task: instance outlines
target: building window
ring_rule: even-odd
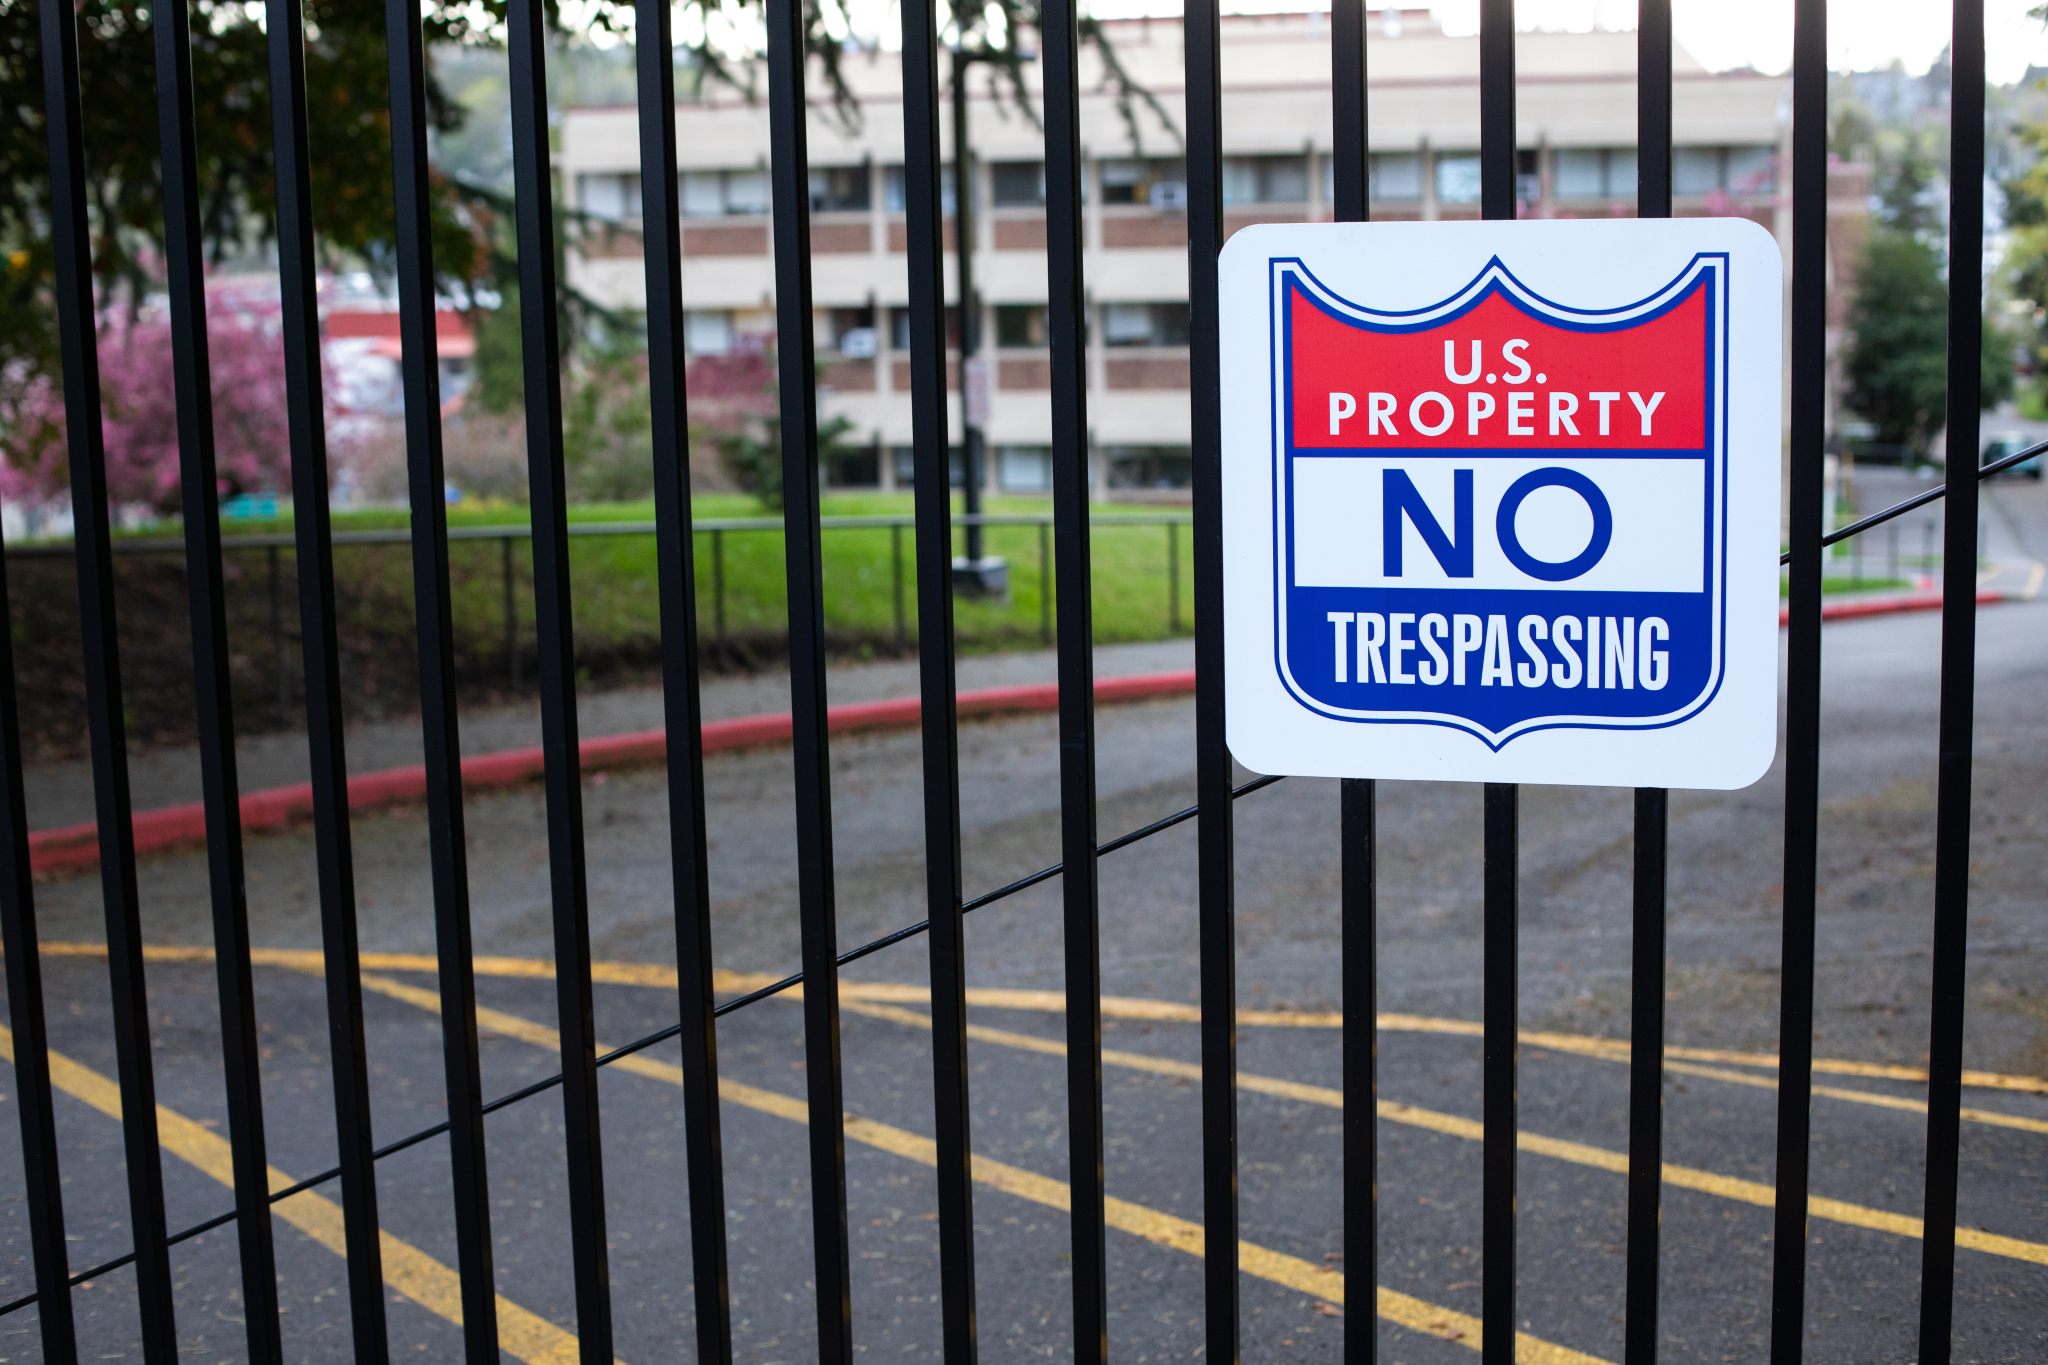
[[[1726,189],[1738,194],[1768,194],[1776,189],[1776,150],[1768,145],[1726,148]]]
[[[1418,202],[1422,197],[1422,157],[1417,153],[1387,153],[1373,155],[1369,162],[1370,194],[1374,200],[1384,202]]]
[[[1703,195],[1725,187],[1722,148],[1682,147],[1674,151],[1673,180],[1673,192],[1679,195]]]
[[[681,173],[680,206],[682,214],[686,217],[763,216],[770,212],[771,192],[767,172],[758,170],[740,171],[685,171]]]
[[[1109,446],[1099,451],[1106,463],[1108,484],[1111,488],[1168,490],[1189,488],[1192,483],[1192,465],[1189,446]]]
[[[1016,492],[1046,492],[1052,488],[1052,456],[1049,448],[1037,446],[1002,446],[996,450],[997,480],[1002,490]]]
[[[1447,204],[1476,204],[1482,200],[1483,176],[1480,154],[1475,153],[1440,154],[1436,160],[1435,182],[1438,201]],[[1541,178],[1538,152],[1532,148],[1517,151],[1515,190],[1518,199],[1527,204],[1541,199]]]
[[[685,354],[690,356],[727,354],[732,350],[734,335],[734,322],[732,313],[724,310],[685,310],[683,334]]]
[[[898,486],[907,488],[914,485],[916,476],[916,453],[914,447],[904,445],[890,446],[890,458],[893,466],[895,480]],[[965,460],[961,448],[956,445],[949,447],[949,485],[956,489],[965,487]]]
[[[1435,188],[1438,201],[1447,204],[1477,204],[1481,197],[1481,181],[1480,158],[1476,153],[1438,155],[1435,165]]]
[[[1164,347],[1187,346],[1190,341],[1190,316],[1186,302],[1160,302],[1156,303],[1108,303],[1103,306],[1103,342],[1112,347]]]
[[[996,208],[1025,208],[1042,207],[1045,202],[1045,169],[1042,161],[1006,161],[993,163],[991,167],[991,203]]]
[[[1634,148],[1570,148],[1556,151],[1553,164],[1553,196],[1560,201],[1578,201],[1632,198],[1637,189],[1637,156]]]
[[[995,309],[996,344],[1000,348],[1043,349],[1048,345],[1047,324],[1047,308],[1042,305],[997,305]]]
[[[825,473],[825,482],[828,487],[851,488],[876,488],[880,482],[880,452],[874,446],[856,446],[841,452],[829,459]]]
[[[1776,152],[1771,146],[1741,146],[1737,147],[1681,147],[1674,150],[1673,191],[1680,196],[1706,195],[1724,191],[1740,194],[1767,194],[1775,190]]]
[[[1303,155],[1230,157],[1224,158],[1222,183],[1224,204],[1291,204],[1307,202],[1308,196],[1308,161]]]
[[[641,207],[641,177],[636,172],[583,173],[577,179],[578,207],[581,212],[602,221],[617,222],[640,217]]]
[[[841,358],[857,360],[873,359],[877,351],[875,328],[875,310],[872,306],[817,309],[814,314],[814,341],[821,351],[838,354]]]
[[[1163,211],[1183,211],[1186,206],[1185,163],[1172,159],[1111,158],[1099,163],[1103,202],[1107,205],[1146,206]]]
[[[892,214],[902,214],[908,211],[905,182],[905,168],[901,163],[883,167],[883,191],[885,211]],[[949,216],[954,213],[955,203],[951,164],[947,163],[940,167],[940,193],[942,214]]]
[[[864,212],[870,208],[871,198],[869,166],[812,167],[809,171],[809,204],[812,212]]]
[[[1383,153],[1371,155],[1369,162],[1369,197],[1373,203],[1417,203],[1422,198],[1422,161],[1419,153]],[[1334,180],[1335,158],[1327,153],[1320,157],[1322,169],[1322,194],[1326,202],[1335,200]]]
[[[908,306],[892,306],[889,313],[891,349],[900,352],[907,352],[911,347],[911,315]],[[946,344],[949,348],[957,348],[959,341],[958,309],[950,304],[945,310]]]

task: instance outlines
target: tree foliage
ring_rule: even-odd
[[[180,472],[170,323],[157,313],[126,327],[108,327],[99,341],[104,443],[109,496],[115,506],[140,506],[171,513],[180,506]],[[221,495],[275,489],[288,483],[289,443],[282,344],[270,315],[219,303],[210,313],[208,340],[216,465]],[[70,475],[61,386],[50,376],[34,373],[20,386],[10,420],[15,432],[15,459],[0,465],[0,495],[40,504],[67,491]]]
[[[1888,222],[1874,225],[1864,245],[1857,295],[1848,319],[1848,344],[1844,360],[1845,399],[1849,407],[1871,423],[1876,441],[1919,453],[1947,421],[1947,285],[1938,252],[1926,239]],[[1987,320],[1984,325],[1977,400],[1986,410],[2010,397],[2014,382],[2011,339]]]
[[[162,218],[151,5],[143,0],[0,0],[0,456],[20,462],[28,435],[10,416],[55,372],[56,337],[39,21],[41,3],[71,7],[77,24],[92,261],[103,316],[132,326],[160,279]],[[315,221],[323,265],[385,270],[393,260],[390,129],[383,7],[360,0],[305,0],[307,114]],[[198,183],[205,244],[214,261],[259,257],[275,237],[266,29],[258,6],[243,0],[184,0],[190,15]],[[508,190],[436,168],[429,186],[435,263],[442,291],[459,300],[505,292],[516,279]],[[676,32],[687,45],[684,87],[722,80],[753,92],[747,56],[759,39],[759,0],[676,0]],[[441,144],[457,138],[466,114],[435,76],[435,54],[488,49],[502,43],[509,0],[426,5],[428,119]],[[962,12],[944,38],[990,66],[991,78],[1028,112],[1021,35],[1039,23],[1041,0],[991,0]],[[815,0],[804,7],[806,47],[843,119],[858,120],[840,66],[846,55],[880,36],[853,33],[844,0]],[[601,35],[630,40],[635,21],[631,0],[541,0],[555,46]],[[1135,102],[1162,109],[1131,81],[1099,27],[1084,20],[1081,36],[1097,50],[1135,138]],[[607,321],[598,309],[564,289],[565,352]],[[590,225],[575,210],[560,212],[564,240]],[[497,335],[516,345],[516,326]],[[505,395],[484,393],[494,407]]]
[[[103,305],[134,311],[157,281],[163,220],[150,9],[131,0],[75,0],[94,272]],[[382,262],[392,231],[391,166],[381,7],[354,0],[307,0],[309,142],[321,244],[328,257]],[[251,7],[233,0],[190,0],[199,211],[209,252],[217,261],[270,240],[274,232],[274,186],[265,34]],[[52,267],[38,3],[0,3],[0,242],[7,268],[0,284],[0,360],[43,364],[54,349],[55,318],[47,293]],[[449,279],[478,279],[494,233],[495,207],[489,199],[442,176],[433,183],[436,263]],[[427,29],[431,40],[460,43],[477,38],[466,7],[435,7]],[[452,128],[459,114],[432,88],[429,116],[437,130]]]
[[[1878,442],[1918,451],[1945,419],[1947,297],[1938,255],[1925,240],[1890,223],[1874,224],[1864,244],[1856,298],[1848,320],[1849,343],[1844,360],[1845,400],[1850,407],[1872,424]]]
[[[1946,228],[1942,168],[1931,142],[1940,132],[1931,128],[1866,139],[1876,165],[1873,223],[1863,243],[1856,276],[1856,294],[1849,313],[1843,360],[1844,403],[1870,423],[1875,441],[1918,456],[1947,421],[1948,286],[1942,244]],[[2009,398],[2013,385],[2012,342],[1988,319],[1980,323],[1983,331],[1977,402],[1987,409]]]
[[[138,299],[153,284],[162,220],[150,6],[137,0],[66,0],[76,11],[94,270],[109,298]],[[330,263],[389,263],[393,215],[383,7],[358,0],[305,0],[308,123],[316,222],[322,251]],[[194,109],[203,230],[216,259],[267,244],[275,231],[266,36],[258,7],[241,0],[187,0],[192,34]],[[0,2],[0,359],[46,360],[53,346],[54,319],[43,301],[51,270],[38,3]],[[479,281],[509,279],[511,245],[503,190],[437,172],[431,185],[436,269],[457,297]],[[434,52],[501,44],[508,0],[426,6],[428,118],[437,135],[454,134],[465,115],[434,76]],[[740,35],[695,43],[685,55],[693,83],[727,80],[752,90],[739,56],[762,0],[679,0],[678,33]],[[993,0],[965,13],[950,38],[988,62],[1021,104],[1026,96],[1018,35],[1038,22],[1040,0]],[[876,36],[852,34],[841,0],[817,0],[805,6],[806,46],[845,118],[858,119],[840,70],[846,53]],[[579,41],[598,33],[630,39],[634,22],[631,0],[543,0],[555,42]],[[1109,85],[1128,100],[1142,99],[1097,26],[1087,23],[1083,35],[1104,58]]]
[[[2032,358],[2030,384],[2037,401],[2048,406],[2048,118],[2022,129],[2019,136],[2034,154],[2024,172],[2004,182],[2005,218],[2011,235],[2004,282],[2017,306],[2020,323],[2027,333],[2022,339]]]

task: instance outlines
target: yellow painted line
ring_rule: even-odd
[[[1341,1307],[1346,1300],[1343,1272],[1240,1239],[1240,1265],[1244,1273]],[[1480,1319],[1380,1286],[1375,1305],[1378,1316],[1414,1331],[1452,1341],[1476,1352],[1483,1343]],[[1130,1201],[1109,1197],[1104,1206],[1108,1226],[1162,1247],[1200,1258],[1206,1249],[1201,1225]],[[972,1177],[979,1184],[1064,1213],[1071,1210],[1071,1189],[1066,1183],[976,1153],[972,1158]],[[849,1113],[843,1116],[847,1139],[926,1166],[937,1166],[936,1142],[920,1134]],[[720,1094],[723,1101],[800,1124],[808,1123],[808,1106],[802,1099],[720,1076]],[[555,1053],[560,1046],[557,1031],[524,1017],[479,1006],[478,1024],[497,1033]],[[1602,1359],[1518,1331],[1517,1360],[1532,1365],[1605,1365]],[[365,974],[363,987],[438,1015],[439,994],[388,978]],[[634,1053],[610,1065],[647,1078],[679,1086],[684,1078],[680,1066]]]
[[[1106,995],[1101,1002],[1105,1017],[1137,1022],[1199,1023],[1199,1007],[1186,1003]],[[1607,1060],[1627,1062],[1631,1048],[1626,1040],[1542,1030],[1522,1030],[1522,1043]],[[1006,988],[969,988],[966,1001],[972,1006],[1032,1012],[1065,1013],[1065,996],[1061,991]],[[1476,1021],[1399,1013],[1381,1013],[1376,1024],[1382,1032],[1410,1032],[1482,1038],[1483,1026]],[[1240,1027],[1341,1028],[1342,1012],[1240,1009],[1235,1017]],[[1821,1057],[1812,1064],[1816,1073],[1926,1083],[1929,1076],[1924,1068]],[[841,999],[903,1004],[929,1004],[929,988],[917,983],[841,982]],[[1666,1046],[1666,1058],[1776,1069],[1777,1056],[1707,1048]],[[1962,1073],[1965,1086],[2048,1095],[2048,1078],[1970,1070]],[[719,971],[717,989],[736,993],[756,989],[780,979],[767,974]],[[671,970],[665,984],[674,984]]]
[[[1924,1116],[1927,1111],[1926,1101],[1828,1085],[1815,1085],[1811,1092],[1817,1096]],[[1695,1076],[1725,1083],[1775,1091],[1779,1084],[1774,1076],[1762,1076],[1686,1062],[1666,1060],[1665,1071],[1673,1073]],[[2048,1134],[2048,1121],[1962,1105],[1958,1113],[1964,1121],[2039,1134]]]
[[[1769,1184],[1665,1162],[1662,1168],[1664,1184],[1765,1208],[1775,1207],[1775,1188]],[[1917,1239],[1923,1237],[1922,1219],[1809,1194],[1809,1216],[1851,1226]],[[1549,1137],[1522,1130],[1516,1136],[1519,1150],[1618,1174],[1626,1174],[1630,1163],[1625,1153],[1571,1140]],[[1484,1137],[1484,1126],[1477,1120],[1383,1099],[1376,1110],[1382,1119],[1476,1142]],[[1333,1088],[1240,1071],[1238,1086],[1247,1091],[1342,1110],[1343,1092]],[[1957,1246],[2038,1265],[2048,1265],[2048,1245],[1958,1225]],[[1202,1069],[1197,1064],[1115,1049],[1103,1050],[1105,1064],[1199,1083]],[[971,1039],[1049,1056],[1065,1057],[1066,1046],[1058,1040],[971,1024],[967,1031]],[[843,1011],[930,1029],[930,1017],[892,1006],[842,1001]]]
[[[460,1273],[388,1232],[379,1230],[384,1280],[393,1290],[452,1323],[461,1324]],[[518,1359],[538,1365],[575,1365],[579,1358],[577,1337],[499,1294],[496,1299],[500,1348]],[[230,1142],[161,1103],[156,1111],[160,1147],[232,1190],[233,1186],[232,1151]],[[343,1211],[339,1204],[313,1191],[303,1191],[271,1206],[276,1216],[337,1256],[347,1256]],[[47,1055],[52,1083],[66,1094],[118,1122],[123,1109],[116,1081],[52,1049]],[[0,1025],[0,1061],[14,1062],[14,1042],[11,1030]],[[271,1165],[267,1174],[272,1191],[297,1183],[295,1178]]]
[[[1606,1061],[1627,1062],[1631,1046],[1626,1040],[1553,1031],[1522,1030],[1522,1043]],[[1135,1022],[1199,1023],[1199,1008],[1182,1002],[1106,995],[1101,1002],[1105,1017]],[[1065,994],[1052,990],[980,987],[967,990],[967,1002],[975,1007],[1064,1014]],[[1813,1062],[1814,1073],[1925,1084],[1929,1076],[1923,1067],[1820,1057]],[[592,977],[596,983],[675,989],[676,970],[664,965],[601,961],[593,964]],[[1378,1018],[1379,1030],[1481,1038],[1483,1026],[1475,1021],[1400,1013],[1382,1013]],[[1342,1012],[1242,1009],[1235,1016],[1240,1027],[1341,1028]],[[841,981],[841,999],[928,1006],[930,992],[923,984]],[[552,980],[556,972],[552,959],[481,955],[473,960],[476,974],[489,977]],[[1666,1060],[1777,1069],[1776,1055],[1673,1045],[1666,1047]],[[2048,1078],[1966,1069],[1961,1082],[1969,1087],[2048,1095]],[[322,963],[320,949],[257,948],[251,953],[254,964],[318,973]],[[365,970],[435,972],[439,962],[430,954],[364,951],[360,959]],[[782,979],[769,974],[719,970],[714,985],[721,992],[742,994]],[[211,947],[154,945],[144,949],[148,961],[212,962]],[[105,955],[103,944],[60,942],[42,945],[43,954],[51,957]],[[1864,1092],[1839,1091],[1833,1097],[1851,1098]],[[801,986],[790,988],[791,998],[801,997]]]
[[[1547,1031],[1525,1030],[1519,1036],[1524,1044],[1625,1063],[1632,1053],[1628,1041]],[[1811,1066],[1814,1073],[1922,1084],[1929,1082],[1926,1068],[1834,1058],[1816,1058]],[[1698,1047],[1666,1046],[1667,1066],[1674,1060],[1777,1070],[1781,1063],[1777,1055]],[[2048,1078],[1967,1069],[1961,1074],[1964,1086],[2048,1096]]]

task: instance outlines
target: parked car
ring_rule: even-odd
[[[2039,443],[2042,438],[2018,432],[1999,432],[1992,435],[1984,445],[1980,465],[1987,465],[2020,450]],[[2043,477],[2043,459],[2039,454],[2014,466],[2008,473],[2022,475],[2038,480]]]

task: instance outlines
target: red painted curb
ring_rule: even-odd
[[[1843,601],[1824,605],[1821,614],[1823,620],[1853,619],[1920,611],[1939,610],[1943,604],[1942,594],[1936,591],[1906,595]],[[1977,605],[1990,605],[2010,600],[2009,595],[2000,590],[1982,589],[1975,595]],[[1789,608],[1781,607],[1780,626],[1789,624]]]
[[[98,826],[91,822],[30,833],[30,861],[33,874],[43,876],[92,868],[99,862]],[[204,808],[199,802],[139,812],[133,818],[135,852],[145,854],[204,844],[206,835]],[[793,732],[790,713],[770,713],[709,722],[702,728],[702,750],[709,754],[788,743]],[[425,793],[425,769],[418,765],[356,775],[348,783],[350,811],[363,812],[419,801]],[[462,764],[462,781],[467,790],[487,790],[537,780],[545,773],[542,749],[531,747],[466,758]],[[310,817],[313,791],[307,782],[243,794],[240,816],[244,832],[277,829]],[[666,732],[650,730],[584,740],[579,751],[585,771],[651,764],[666,757]],[[1058,685],[1046,682],[961,692],[956,703],[962,718],[1056,710]],[[842,734],[916,727],[922,711],[918,697],[836,705],[828,710],[828,733]],[[1193,693],[1196,673],[1188,670],[1097,680],[1094,693],[1097,704],[1132,702]],[[1940,609],[1941,594],[1932,592],[1825,604],[1821,619],[1836,620]],[[1984,605],[2010,600],[2003,592],[1984,590],[1975,599]],[[1780,624],[1785,625],[1789,612],[1781,607]]]
[[[30,833],[30,869],[37,876],[84,870],[99,864],[98,826],[91,822]],[[135,852],[146,855],[206,842],[205,808],[197,802],[139,812],[133,818]],[[702,729],[702,751],[708,754],[788,743],[793,732],[790,713],[771,713],[709,722]],[[348,785],[350,811],[364,812],[421,800],[426,786],[425,767],[415,765],[353,776]],[[239,802],[244,832],[278,829],[305,819],[312,814],[312,789],[308,782],[245,793]],[[587,771],[652,764],[666,757],[666,732],[650,730],[586,739],[580,747],[581,765]],[[542,749],[531,747],[465,758],[462,780],[467,790],[501,788],[539,779],[545,771]],[[918,697],[839,705],[828,709],[828,732],[838,734],[916,727],[922,710]],[[957,705],[962,717],[1052,711],[1058,707],[1058,686],[1048,683],[982,689],[959,694]],[[1192,670],[1099,680],[1094,690],[1098,705],[1191,694],[1196,675]]]

